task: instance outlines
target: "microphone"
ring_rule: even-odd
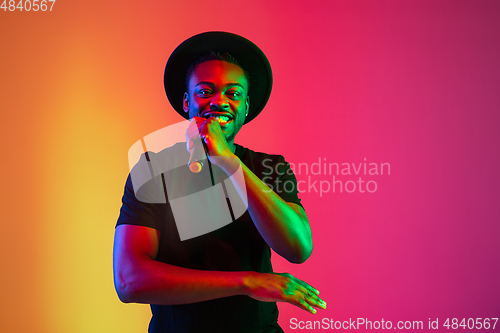
[[[203,144],[199,139],[194,145],[188,162],[188,166],[191,172],[196,173],[197,173],[201,172],[206,156],[205,149]]]

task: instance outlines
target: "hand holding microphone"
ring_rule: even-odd
[[[188,162],[188,166],[191,172],[195,173],[199,173],[202,169],[206,158],[206,154],[205,149],[201,140],[199,139],[194,142],[193,143],[193,148],[192,148],[190,157]]]
[[[197,120],[193,118],[190,123],[188,129],[186,133],[187,145],[188,150],[190,153],[190,157],[188,163],[188,167],[192,173],[197,173],[201,172],[207,157],[207,150],[205,145],[202,140],[200,130],[196,121]]]
[[[230,156],[233,153],[229,147],[222,130],[217,120],[213,117],[206,118],[198,117],[193,117],[186,132],[187,147],[190,154],[190,158],[188,162],[188,167],[192,172],[197,173],[201,171],[207,157],[211,163],[218,165],[226,159],[222,159],[222,157]]]

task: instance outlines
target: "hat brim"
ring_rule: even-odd
[[[249,75],[250,79],[249,92],[250,100],[249,113],[245,120],[245,124],[254,119],[264,108],[271,94],[273,80],[271,67],[267,58],[263,52],[253,43],[247,39],[238,35],[226,32],[213,31],[199,34],[187,39],[174,50],[167,62],[164,75],[164,85],[167,96],[174,109],[184,118],[189,119],[189,115],[183,109],[183,95],[187,91],[185,83],[186,74],[189,67],[200,58],[208,53],[213,52],[229,53],[236,59],[241,66]]]

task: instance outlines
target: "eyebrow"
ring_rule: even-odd
[[[242,84],[238,83],[229,83],[223,86],[226,88],[235,87],[241,87],[242,89],[246,89],[245,88]],[[202,81],[198,83],[194,86],[196,87],[200,85],[207,85],[213,88],[214,86],[215,88],[215,84],[211,82],[207,81]]]

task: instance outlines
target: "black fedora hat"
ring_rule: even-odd
[[[249,75],[249,79],[250,83],[249,88],[250,104],[248,116],[246,117],[245,124],[254,119],[262,110],[265,106],[270,96],[272,88],[272,71],[268,60],[264,53],[253,43],[244,37],[232,33],[217,31],[212,31],[198,34],[186,40],[175,49],[169,58],[166,65],[164,76],[164,85],[167,96],[174,109],[184,118],[189,119],[188,115],[183,109],[183,95],[187,90],[185,84],[186,74],[189,67],[203,56],[211,52],[219,53],[228,53],[236,59],[241,66]]]

